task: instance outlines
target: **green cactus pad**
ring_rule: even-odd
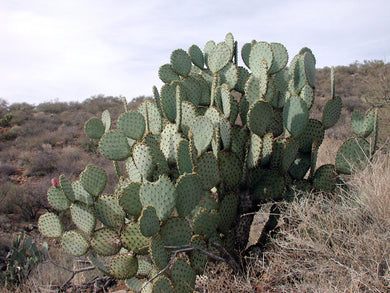
[[[191,265],[195,270],[198,275],[203,275],[204,272],[208,261],[208,257],[204,254],[198,251],[195,250],[190,253],[190,261]],[[194,235],[191,239],[191,246],[200,248],[201,249],[207,251],[207,246],[205,242],[200,235]]]
[[[222,233],[227,234],[229,231],[232,224],[235,219],[237,212],[239,202],[238,199],[237,195],[233,193],[228,193],[222,200],[219,205],[218,211],[220,215],[220,223],[219,228]]]
[[[282,156],[281,165],[281,170],[283,173],[287,172],[291,165],[294,161],[295,160],[298,153],[299,147],[299,141],[296,139],[292,139],[286,143],[285,146]]]
[[[94,205],[97,218],[106,226],[114,228],[119,228],[124,223],[124,219],[126,214],[120,205],[118,199],[111,195],[100,195]]]
[[[262,143],[261,155],[260,162],[261,160],[261,165],[267,165],[272,155],[273,149],[273,143],[274,137],[272,133],[268,133],[264,135]]]
[[[191,58],[192,63],[201,69],[204,69],[204,58],[202,50],[196,45],[192,45],[189,49],[188,52]]]
[[[70,202],[74,202],[75,200],[75,196],[71,183],[64,175],[60,175],[59,179],[61,188],[63,192],[67,198]]]
[[[238,157],[233,153],[229,152],[221,152],[218,159],[219,168],[221,172],[221,176],[224,183],[229,186],[233,188],[237,187],[241,181],[242,173],[242,163]]]
[[[175,122],[176,116],[176,86],[173,84],[176,82],[174,82],[170,84],[165,84],[161,89],[161,96],[160,94],[161,105],[164,113],[167,119],[171,122]]]
[[[342,108],[342,100],[340,97],[336,96],[336,97],[331,99],[326,103],[322,116],[322,123],[325,129],[328,129],[332,127],[336,124],[340,117]]]
[[[162,82],[163,81],[165,83],[169,83],[175,80],[179,80],[180,78],[180,77],[173,69],[171,65],[172,64],[164,64],[159,68],[158,75]]]
[[[142,235],[146,237],[150,237],[159,232],[160,228],[160,224],[159,219],[157,216],[156,210],[154,206],[147,206],[143,208],[141,216],[139,219],[139,228]]]
[[[268,43],[264,42],[258,42],[253,44],[250,52],[249,59],[249,67],[254,75],[258,78],[262,79],[267,76],[267,71],[272,65],[274,59],[272,49]]]
[[[307,81],[311,87],[315,88],[315,83],[316,71],[315,64],[316,66],[316,61],[312,53],[308,51],[306,51],[303,55],[303,61],[305,72],[306,77]]]
[[[189,143],[187,140],[183,139],[181,140],[180,140],[177,146],[177,152],[176,156],[177,166],[180,174],[188,173],[192,173],[193,165],[190,152],[190,148]]]
[[[84,130],[87,136],[92,139],[100,139],[103,135],[105,131],[105,127],[102,121],[99,119],[95,117],[91,118],[86,122],[84,126]]]
[[[105,128],[105,132],[109,131],[111,127],[111,116],[109,111],[108,110],[104,110],[102,113],[101,119]]]
[[[249,71],[245,68],[241,66],[239,66],[237,67],[238,71],[238,80],[234,89],[239,92],[243,94],[245,93],[245,85],[250,75]]]
[[[53,186],[48,189],[47,196],[48,201],[51,207],[58,211],[62,211],[68,209],[70,205],[70,202],[60,187],[55,187]]]
[[[139,195],[141,184],[142,183],[136,182],[131,182],[130,184],[120,190],[118,197],[120,206],[121,206],[128,216],[133,216],[137,219],[141,213],[142,208],[142,204],[141,204]]]
[[[231,111],[231,106],[233,98],[234,97],[230,94],[230,90],[227,84],[222,84],[220,88],[221,104],[222,107],[221,108],[223,112],[224,116],[224,117],[229,118]]]
[[[284,45],[283,45],[279,43],[272,43],[270,44],[273,54],[272,66],[269,69],[269,73],[272,74],[279,72],[285,68],[288,62],[288,53]]]
[[[357,171],[365,168],[369,160],[370,156],[370,144],[363,138],[351,138],[343,143],[339,149],[336,156],[336,160],[335,164],[337,172],[349,175]]]
[[[284,125],[289,132],[292,136],[296,137],[303,133],[309,121],[309,114],[307,106],[305,102],[297,96],[293,96],[288,99],[285,105],[283,111],[283,121]]]
[[[278,174],[278,172],[274,170],[270,170],[270,171],[266,173],[262,176],[261,180],[255,188],[253,196],[255,201],[276,200],[281,199],[282,196],[285,189],[286,182],[284,177]]]
[[[119,234],[115,231],[109,228],[104,227],[98,230],[96,230],[91,240],[91,246],[94,251],[99,255],[102,256],[109,256],[114,255],[118,253],[121,247],[121,243]]]
[[[264,136],[268,127],[271,122],[274,115],[273,113],[273,109],[270,103],[265,101],[257,101],[250,106],[249,111],[247,115],[247,123],[250,130],[254,133],[260,136]]]
[[[168,123],[164,128],[163,132],[161,134],[160,148],[168,162],[169,163],[175,163],[176,159],[177,145],[182,138],[180,134],[181,133],[178,133],[176,129],[176,125]]]
[[[161,276],[157,278],[153,282],[153,287],[152,292],[155,293],[173,293],[178,291],[174,291],[171,281],[166,277],[165,276]]]
[[[72,204],[70,208],[71,216],[73,223],[81,230],[87,233],[91,233],[94,231],[96,223],[96,217],[93,209],[84,203],[80,202],[76,202]]]
[[[289,74],[290,78],[289,87],[290,92],[294,95],[298,95],[306,83],[306,76],[304,67],[303,56],[301,55],[296,55],[293,59],[290,65],[289,70]]]
[[[208,66],[213,73],[219,72],[222,69],[227,65],[231,58],[231,51],[229,47],[225,42],[220,42],[222,43],[217,44],[215,48],[208,55],[207,61],[208,65]]]
[[[180,216],[185,216],[189,215],[192,210],[198,205],[201,198],[203,194],[202,187],[202,182],[197,174],[193,173],[185,173],[178,178],[176,185],[177,196],[176,203],[176,207],[177,211]]]
[[[133,291],[134,292],[140,292],[144,293],[148,292],[149,293],[149,291],[141,290],[142,287],[144,283],[139,279],[137,277],[134,277],[127,279],[125,282],[129,289]],[[146,287],[150,288],[150,286],[146,286],[145,288],[146,290]]]
[[[85,255],[88,251],[89,247],[89,244],[85,237],[78,232],[76,231],[68,231],[63,234],[61,241],[61,245],[64,250],[68,253],[73,256],[78,257]]]
[[[129,180],[135,182],[142,182],[142,176],[138,169],[137,168],[132,157],[129,157],[126,161],[125,163],[126,171],[129,177]]]
[[[105,257],[99,256],[91,249],[90,249],[87,256],[88,260],[90,261],[93,266],[106,275],[109,275],[109,259],[112,257]]]
[[[212,136],[213,138],[214,128],[212,122],[207,117],[201,116],[199,116],[193,120],[191,127],[191,130],[193,134],[193,138],[195,146],[199,154],[200,154],[204,153],[207,149],[211,142]]]
[[[132,110],[124,113],[119,116],[118,121],[118,129],[123,132],[126,136],[135,140],[138,140],[142,138],[145,132],[146,125],[144,116],[140,113],[138,111]]]
[[[227,118],[222,117],[220,120],[220,131],[219,133],[222,141],[223,147],[226,150],[230,149],[231,143],[231,126],[229,120],[225,119]]]
[[[141,234],[140,229],[140,225],[137,223],[131,223],[124,228],[121,234],[121,239],[122,243],[128,250],[133,252],[137,254],[144,254],[148,252],[148,248],[150,241],[151,240]]]
[[[306,84],[302,89],[299,95],[300,98],[306,102],[308,109],[312,109],[311,108],[314,103],[314,87],[313,89],[310,85]]]
[[[307,173],[311,166],[311,154],[309,153],[305,154],[301,153],[298,153],[297,157],[291,165],[288,171],[291,176],[295,179],[303,179]]]
[[[206,238],[207,239],[212,235],[216,233],[216,231],[217,227],[220,222],[220,217],[219,213],[215,210],[200,209],[194,216],[193,218],[193,222],[192,226],[195,233],[200,235]]]
[[[242,48],[241,51],[241,56],[245,64],[248,68],[250,67],[249,64],[249,58],[251,50],[252,45],[250,44],[252,43],[245,43]]]
[[[227,85],[230,89],[234,89],[238,81],[239,77],[239,73],[237,65],[231,62],[230,62],[220,71],[221,77],[221,81],[222,83]]]
[[[221,113],[219,109],[214,106],[208,107],[204,114],[204,116],[208,118],[212,122],[214,127],[217,126],[219,126],[222,113]]]
[[[136,257],[134,257],[130,254],[126,253],[127,254],[119,254],[112,258],[110,262],[110,266],[109,271],[110,275],[117,279],[123,280],[131,278],[137,273],[138,269],[138,261]]]
[[[165,222],[161,227],[160,234],[165,245],[168,246],[178,246],[189,245],[192,235],[192,231],[189,222],[185,218],[179,217],[172,217]]]
[[[160,234],[156,234],[152,239],[151,243],[150,244],[149,251],[153,262],[159,269],[163,269],[168,263],[168,251],[164,248],[165,245]]]
[[[48,212],[40,216],[38,220],[38,228],[41,234],[45,237],[51,238],[55,238],[60,237],[63,231],[63,228],[60,219],[56,214]]]
[[[155,182],[144,182],[140,189],[140,201],[144,207],[151,205],[151,206],[155,207],[157,215],[160,221],[165,221],[170,215],[175,205],[176,197],[176,191],[175,187],[168,177],[162,176]]]
[[[161,134],[162,128],[162,123],[161,116],[159,110],[157,106],[154,102],[147,100],[140,104],[138,108],[138,112],[142,114],[145,119],[146,122],[149,126],[149,131],[154,134],[157,135]]]
[[[325,164],[327,165],[323,165],[317,169],[314,175],[313,182],[313,187],[318,190],[326,192],[332,192],[336,187],[336,177],[335,166],[332,164]]]
[[[149,133],[144,137],[144,141],[149,148],[150,148],[152,155],[154,161],[157,166],[157,171],[159,175],[168,174],[169,170],[169,168],[168,163],[163,154],[160,148],[160,146],[157,140],[159,137],[152,134],[153,133]]]
[[[195,288],[196,274],[195,270],[191,267],[189,263],[184,260],[180,259],[178,259],[173,265],[172,269],[171,270],[171,277],[173,282],[175,286],[175,292],[193,292]]]
[[[153,266],[151,262],[147,259],[142,258],[138,258],[138,268],[137,275],[142,276],[148,276],[149,273],[153,270]]]
[[[100,195],[103,191],[106,185],[107,181],[107,175],[104,169],[101,168],[97,166],[90,164],[84,170],[80,175],[80,181],[84,189],[89,193],[94,196],[96,196]]]
[[[200,83],[194,78],[190,76],[182,80],[182,83],[184,87],[186,93],[182,92],[181,94],[183,98],[185,95],[185,99],[181,98],[190,102],[196,106],[198,106],[200,101],[201,97]]]
[[[369,109],[363,117],[358,110],[354,110],[352,114],[351,121],[352,127],[355,134],[364,138],[368,137],[372,132],[374,129],[374,127],[376,119],[376,114],[374,110],[370,109],[370,111]]]
[[[170,60],[173,70],[177,73],[182,76],[188,76],[191,70],[192,62],[191,64],[191,59],[187,52],[182,49],[178,49],[174,51],[173,51],[170,57]]]
[[[181,111],[182,115],[181,122],[181,129],[184,134],[188,137],[188,131],[190,128],[194,119],[196,118],[197,114],[197,110],[195,106],[191,103],[187,101],[183,101],[181,105],[182,105]]]
[[[240,126],[236,126],[231,129],[231,149],[242,161],[245,155],[245,147],[247,143],[249,135],[249,132],[244,128],[238,127]]]
[[[99,148],[104,157],[110,160],[121,161],[126,159],[131,155],[130,148],[127,138],[122,132],[115,130],[110,130],[104,134],[99,143]]]
[[[253,168],[257,167],[258,164],[261,157],[262,144],[262,140],[261,137],[254,133],[251,133],[250,143],[247,158],[247,167],[249,168]]]
[[[250,75],[245,85],[245,94],[244,96],[248,103],[249,103],[248,107],[260,99],[266,94],[267,88],[268,78],[265,80],[260,79],[254,75]]]
[[[211,152],[207,152],[203,154],[198,158],[197,163],[194,167],[194,172],[198,174],[202,182],[204,191],[205,190],[209,190],[218,184],[221,180],[218,167],[217,160],[213,153]]]
[[[155,162],[154,162],[151,149],[145,144],[141,142],[139,142],[133,146],[132,152],[132,156],[135,164],[140,173],[145,180],[151,180],[154,171],[156,167]]]
[[[89,206],[93,205],[93,196],[86,191],[83,187],[80,181],[76,181],[72,183],[72,187],[75,195],[75,200],[78,201],[82,202],[88,205]]]
[[[312,145],[315,140],[318,144],[321,144],[324,138],[325,132],[323,125],[320,121],[313,119],[309,119],[309,122],[306,128],[303,133],[299,137],[300,151],[306,153],[311,152]]]

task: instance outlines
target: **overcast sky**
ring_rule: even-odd
[[[223,41],[227,32],[232,32],[241,49],[243,44],[252,40],[283,43],[289,52],[290,59],[304,46],[310,47],[317,58],[317,67],[347,65],[357,61],[380,59],[388,62],[390,58],[390,0],[339,0],[333,1],[293,0],[289,1],[265,0],[236,1],[224,0],[220,1],[204,0],[191,1],[167,0],[162,1],[140,0],[0,0],[0,97],[11,103],[22,102],[36,104],[46,101],[80,101],[98,94],[117,96],[122,95],[129,99],[142,95],[152,95],[152,85],[161,86],[157,73],[160,66],[169,62],[170,53],[177,48],[187,50],[193,43],[202,48],[208,40]]]

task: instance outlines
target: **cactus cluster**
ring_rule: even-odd
[[[48,201],[55,211],[69,210],[75,228],[66,232],[58,215],[52,211],[39,218],[39,229],[44,236],[61,238],[63,249],[76,257],[86,255],[95,266],[106,274],[118,279],[126,279],[129,287],[136,291],[149,292],[193,292],[196,275],[202,274],[208,259],[207,252],[223,256],[220,248],[234,256],[245,253],[254,212],[265,202],[287,199],[295,188],[306,190],[331,191],[335,188],[338,174],[350,174],[356,168],[362,168],[374,151],[365,138],[377,129],[377,116],[375,110],[364,115],[353,114],[353,128],[358,137],[348,140],[339,148],[335,163],[317,167],[317,155],[326,130],[335,125],[340,117],[342,105],[341,98],[335,95],[333,76],[331,97],[325,106],[321,120],[311,119],[310,112],[315,96],[315,57],[309,48],[302,48],[287,68],[288,52],[282,44],[253,41],[242,46],[241,56],[245,66],[239,66],[237,43],[230,32],[221,43],[207,42],[203,51],[195,44],[187,50],[179,49],[172,52],[170,62],[160,67],[159,76],[164,83],[161,89],[153,88],[154,101],[146,100],[135,110],[126,110],[118,119],[113,130],[109,112],[104,111],[101,118],[92,118],[85,123],[85,131],[88,137],[99,140],[99,150],[106,159],[114,161],[118,176],[118,183],[113,194],[104,194],[108,176],[104,169],[89,164],[81,174],[79,180],[72,183],[64,176],[60,176],[58,186],[52,186],[48,192]],[[184,249],[182,253],[172,253],[184,247],[197,249]]]

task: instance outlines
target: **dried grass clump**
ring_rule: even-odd
[[[240,278],[234,276],[227,271],[220,273],[220,277],[210,274],[208,285],[204,287],[204,292],[390,292],[390,154],[379,154],[365,170],[354,176],[347,182],[348,190],[339,189],[333,195],[319,194],[302,195],[289,203],[285,203],[277,236],[271,240],[261,259],[254,261],[248,271],[248,275]]]

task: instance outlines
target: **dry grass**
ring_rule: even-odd
[[[240,278],[232,276],[226,268],[216,274],[209,270],[208,284],[203,283],[203,287],[209,292],[390,292],[390,181],[390,154],[380,154],[374,160],[364,171],[352,177],[348,182],[349,192],[338,190],[333,196],[318,194],[303,195],[292,202],[286,204],[282,214],[283,220],[280,225],[280,230],[277,237],[272,240],[262,258],[255,260],[249,270],[248,275]]]

